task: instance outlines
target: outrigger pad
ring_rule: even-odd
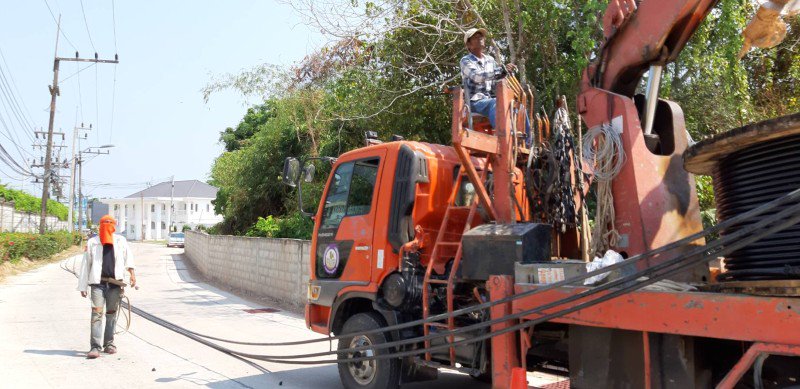
[[[490,275],[515,275],[515,264],[549,261],[551,257],[552,226],[548,224],[532,223],[518,223],[514,224],[485,224],[477,227],[465,233],[462,238],[463,257],[461,263],[461,278],[473,280],[488,280]]]

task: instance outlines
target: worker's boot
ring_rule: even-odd
[[[96,348],[92,348],[88,354],[87,355],[87,359],[94,359],[99,357],[100,355],[100,350]]]

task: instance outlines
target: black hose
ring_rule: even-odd
[[[609,272],[627,266],[631,265],[659,254],[683,247],[707,235],[715,234],[722,230],[749,220],[753,217],[769,211],[788,202],[800,200],[800,188],[788,194],[749,211],[731,218],[710,228],[654,250],[631,257],[621,262],[565,280],[539,287],[535,289],[494,301],[474,305],[456,310],[450,313],[444,313],[417,320],[359,333],[344,334],[330,337],[298,341],[272,343],[268,342],[248,342],[229,340],[202,334],[193,331],[187,330],[194,335],[209,339],[232,344],[275,347],[290,346],[338,340],[356,335],[367,335],[391,332],[463,315],[469,313],[482,310],[547,291],[579,283],[591,277]]]
[[[332,360],[298,361],[290,359],[280,359],[269,356],[234,352],[239,356],[276,363],[308,365],[313,364],[342,363],[353,363],[362,361],[401,358],[482,341],[500,335],[527,328],[582,309],[607,301],[656,282],[668,276],[678,273],[684,269],[714,258],[721,253],[727,253],[742,247],[770,234],[792,226],[800,221],[800,204],[782,212],[781,217],[793,211],[796,215],[778,225],[739,241],[724,249],[691,261],[657,276],[614,291],[590,301],[527,321],[501,330],[490,332],[486,334],[450,343],[412,350],[387,354]],[[521,318],[547,309],[543,306],[506,316],[495,321],[503,322]],[[336,353],[350,353],[364,349],[369,349],[373,350],[383,348],[391,343],[384,343],[378,345],[358,347],[328,352],[327,356]],[[452,331],[447,331],[436,335],[440,337],[449,337],[469,327],[465,327]],[[546,305],[551,307],[560,305],[563,299]],[[476,327],[489,322],[485,322],[470,326]],[[418,342],[423,337],[412,339]]]
[[[587,308],[656,282],[670,275],[675,274],[687,268],[711,259],[718,255],[736,250],[758,240],[767,235],[789,227],[800,221],[800,203],[760,221],[725,238],[718,239],[711,245],[694,250],[688,257],[679,257],[603,286],[548,304],[501,318],[450,331],[444,331],[438,334],[369,346],[320,353],[286,356],[277,356],[242,353],[214,344],[205,340],[201,342],[219,350],[244,357],[276,363],[297,364],[348,363],[377,359],[389,359],[415,355],[481,341],[506,333],[529,327],[575,311]],[[413,343],[418,343],[424,340],[450,336],[476,329],[480,329],[507,321],[521,318],[536,313],[607,290],[614,286],[629,282],[647,273],[652,278],[637,282],[592,300],[498,331],[451,343],[412,350],[375,356],[330,360],[302,361],[291,360],[352,352],[367,349],[375,350]],[[158,319],[168,325],[161,324],[192,339],[200,337],[174,324]],[[756,234],[751,233],[779,219],[794,214],[790,219]],[[722,245],[730,240],[736,242],[728,246]],[[657,271],[675,266],[661,274]],[[724,247],[718,251],[708,251],[719,247]],[[736,240],[744,236],[748,236],[740,240]]]
[[[337,354],[341,354],[367,350],[376,350],[418,343],[423,341],[455,335],[485,328],[511,320],[520,319],[526,316],[537,313],[608,290],[616,286],[631,282],[645,275],[652,275],[648,280],[636,282],[598,298],[534,320],[539,323],[600,303],[658,281],[669,275],[675,274],[686,268],[712,259],[723,253],[727,253],[752,243],[769,233],[775,232],[788,227],[795,223],[800,222],[800,203],[743,230],[738,231],[736,235],[730,235],[730,240],[736,242],[718,251],[706,253],[710,249],[720,248],[723,244],[715,241],[713,245],[700,247],[692,252],[689,256],[676,258],[653,267],[614,281],[608,284],[531,309],[503,317],[459,328],[452,331],[445,331],[425,336],[361,347],[317,353],[286,356],[278,356],[260,355],[264,360],[275,361],[280,357],[282,363],[290,363],[286,360],[309,358]],[[497,332],[449,344],[434,346],[442,349],[485,339],[501,334]],[[781,217],[792,215],[791,223],[783,223],[756,234],[751,234]],[[674,265],[679,265],[673,269],[667,270],[664,275],[655,273]],[[419,351],[424,349],[416,349],[413,354],[399,355],[397,357],[415,355],[426,351]],[[370,357],[362,357],[366,359],[352,360],[352,362],[371,359]],[[328,363],[317,361],[312,361],[318,363]],[[432,352],[436,348],[429,348]]]

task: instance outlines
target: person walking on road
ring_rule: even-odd
[[[134,287],[136,283],[134,257],[126,239],[120,235],[114,234],[116,222],[112,216],[106,215],[100,219],[99,228],[99,234],[88,240],[81,266],[77,290],[80,291],[82,297],[91,296],[91,325],[90,348],[87,358],[92,359],[99,357],[101,350],[108,354],[115,354],[118,350],[114,344],[114,334],[116,325],[117,313],[123,288],[126,284],[126,276],[129,276],[129,286]],[[105,310],[105,327],[102,321]]]

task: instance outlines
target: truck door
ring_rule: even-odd
[[[316,279],[328,285],[327,292],[351,285],[365,285],[370,281],[373,244],[373,236],[380,175],[386,150],[376,150],[361,158],[339,164],[331,178],[320,217],[320,225],[317,233],[316,264],[314,268]]]

